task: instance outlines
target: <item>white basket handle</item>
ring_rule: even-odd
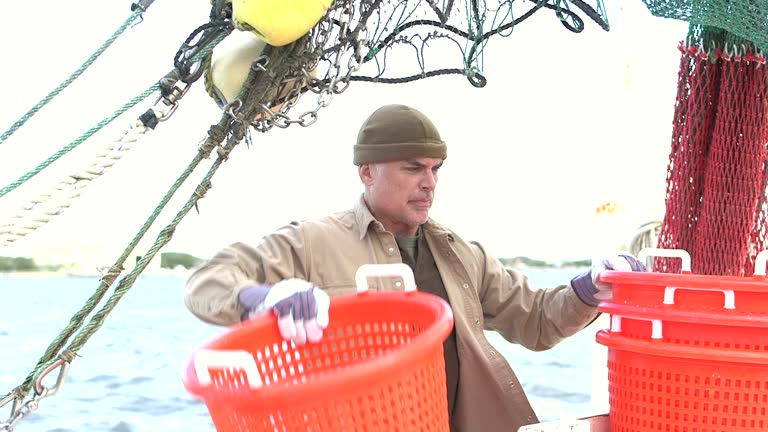
[[[664,294],[663,304],[675,305],[675,293],[679,290],[718,291],[723,293],[724,297],[724,302],[723,307],[726,309],[735,309],[735,290],[687,287],[680,287],[666,286]],[[686,272],[690,272],[690,256],[685,250],[677,249],[643,248],[638,254],[638,259],[643,260],[648,256],[658,256],[677,257],[682,258],[681,271]],[[768,262],[768,250],[763,250],[755,257],[755,265],[754,276],[766,276],[766,265]]]
[[[764,250],[757,254],[755,261],[755,267],[754,274],[755,276],[759,275],[764,276],[766,275],[766,263],[768,260],[768,250]]]
[[[676,290],[718,291],[723,293],[724,297],[724,303],[723,307],[726,309],[735,309],[735,291],[726,289],[697,288],[687,287],[668,287],[665,288],[663,304],[675,304],[675,300],[674,298]],[[766,272],[766,264],[768,260],[768,250],[762,250],[756,257],[754,275],[757,276],[765,276]]]
[[[664,297],[663,304],[674,305],[675,303],[675,294],[677,290],[711,291],[718,291],[724,293],[724,302],[723,307],[726,309],[735,309],[735,293],[733,290],[723,289],[705,288],[683,287],[666,286],[664,293]]]
[[[212,385],[212,380],[209,368],[229,370],[230,372],[241,371],[245,374],[249,387],[253,389],[261,387],[263,383],[253,356],[250,352],[242,350],[211,350],[203,349],[196,353],[194,359],[194,365],[198,381],[200,385]]]
[[[652,330],[651,339],[663,339],[663,324],[661,320],[657,319],[653,319],[633,317],[627,317],[627,318],[646,321],[650,321],[652,325]],[[615,333],[621,333],[622,329],[621,323],[623,316],[614,314],[611,317],[610,328],[610,332]]]
[[[676,258],[681,258],[681,272],[691,272],[691,261],[689,253],[682,249],[647,248],[643,248],[638,253],[637,260],[643,261],[650,256],[656,256]]]
[[[393,264],[364,264],[359,267],[356,273],[355,278],[358,293],[363,293],[368,291],[368,278],[373,277],[401,277],[403,280],[405,292],[411,292],[416,291],[416,286],[414,276],[410,267],[403,263],[395,263]]]

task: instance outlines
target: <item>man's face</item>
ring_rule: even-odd
[[[432,207],[438,172],[444,161],[438,158],[417,158],[404,161],[400,161],[362,165],[359,169],[360,176],[366,187],[365,200],[372,214],[390,231],[399,236],[414,236],[419,226],[427,221],[429,209]]]

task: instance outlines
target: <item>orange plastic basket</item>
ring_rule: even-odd
[[[611,329],[597,332],[597,341],[608,347],[608,373],[611,428],[612,432],[640,432],[663,431],[686,432],[742,432],[768,429],[768,281],[765,277],[765,254],[760,254],[754,277],[730,277],[698,275],[607,271],[601,273],[599,279],[613,285],[613,299],[599,304],[599,310],[611,314]],[[684,257],[683,270],[691,267]]]
[[[611,432],[642,432],[661,431],[684,432],[752,432],[768,429],[768,351],[754,351],[745,356],[738,350],[715,347],[684,346],[662,341],[639,340],[602,330],[597,333],[597,341],[608,346],[608,373]]]
[[[653,307],[659,306],[671,309],[712,310],[728,310],[743,313],[764,313],[768,311],[768,279],[765,274],[767,251],[761,252],[756,259],[755,275],[751,277],[696,275],[690,273],[690,259],[687,253],[681,250],[647,249],[642,250],[638,257],[645,255],[672,256],[682,257],[682,273],[678,274],[651,272],[636,272],[604,271],[600,273],[599,280],[611,284],[613,292],[612,303],[619,304]]]
[[[453,326],[453,316],[449,305],[439,297],[416,291],[410,268],[402,264],[361,266],[357,273],[358,294],[332,297],[329,312],[330,322],[321,342],[299,346],[281,339],[274,316],[257,318],[238,325],[194,351],[187,362],[183,379],[187,391],[205,402],[217,431],[449,431],[443,344]],[[407,291],[367,293],[367,278],[373,276],[401,276]]]
[[[739,356],[748,357],[754,352],[768,355],[768,312],[756,313],[742,313],[734,311],[678,310],[660,307],[653,308],[602,302],[597,309],[611,315],[610,327],[611,333],[620,333],[623,337],[643,341],[663,342],[678,346],[678,355],[682,356],[689,349],[712,348],[721,349]]]
[[[715,310],[733,310],[743,312],[768,312],[768,279],[761,275],[750,277],[722,276],[644,272],[603,271],[598,280],[613,284],[613,303],[643,306],[663,306],[676,309]]]

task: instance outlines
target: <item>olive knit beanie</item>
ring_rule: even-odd
[[[367,163],[373,163],[404,160],[420,157],[425,157],[445,159],[447,155],[447,147],[433,123],[423,114],[417,110],[403,105],[387,105],[378,109],[366,119],[359,132],[353,151],[353,163],[358,166]]]

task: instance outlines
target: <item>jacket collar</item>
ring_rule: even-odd
[[[356,228],[358,232],[359,239],[363,239],[368,231],[370,224],[378,221],[374,217],[368,208],[365,202],[362,193],[353,209],[356,222]]]
[[[362,193],[353,209],[356,225],[357,232],[359,239],[363,239],[367,233],[371,224],[376,223],[380,224],[380,222],[373,216],[364,200]],[[441,225],[435,222],[430,218],[426,223],[422,225],[423,229],[434,235],[446,235],[452,238],[452,233]]]

